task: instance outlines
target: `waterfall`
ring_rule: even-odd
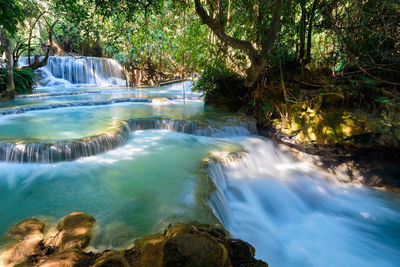
[[[219,137],[226,136],[246,136],[257,133],[255,123],[251,121],[248,122],[236,121],[237,125],[225,126],[218,128],[212,126],[206,121],[200,122],[181,119],[174,119],[166,117],[151,117],[147,118],[136,118],[123,121],[120,126],[111,132],[96,136],[73,140],[52,142],[20,143],[0,142],[0,161],[4,161],[26,163],[48,163],[64,161],[71,161],[83,157],[88,157],[106,152],[126,144],[130,136],[130,132],[141,130],[165,130],[201,136]],[[236,123],[232,118],[228,123],[233,124]]]
[[[182,119],[173,119],[166,117],[152,117],[150,118],[137,118],[129,120],[128,121],[132,131],[141,130],[155,129],[166,130],[170,131],[179,132],[201,136],[218,137],[247,136],[253,134],[257,134],[257,130],[255,122],[251,121],[235,121],[231,120],[230,123],[238,125],[223,126],[219,128],[214,127],[210,125],[207,121],[194,121]]]
[[[75,160],[81,157],[86,157],[102,153],[123,145],[127,142],[130,136],[130,129],[126,123],[122,123],[120,127],[112,132],[92,137],[74,140],[50,143],[46,142],[32,143],[18,143],[14,144],[5,142],[0,144],[0,161],[39,163],[46,163]]]
[[[208,202],[214,213],[235,237],[244,239],[256,247],[256,256],[266,261],[272,266],[394,266],[400,261],[398,226],[400,215],[393,207],[395,198],[383,197],[387,193],[376,191],[367,187],[341,183],[333,177],[319,171],[313,166],[295,161],[291,155],[283,153],[272,141],[259,137],[251,137],[242,140],[241,143],[245,152],[240,157],[223,154],[209,161],[209,175],[218,188]]]
[[[47,65],[37,70],[39,81],[38,80],[40,86],[62,86],[74,84],[79,85],[125,85],[125,79],[122,67],[114,59],[93,57],[81,57],[77,58],[66,56],[51,56],[48,60]],[[27,65],[27,58],[21,58],[19,64],[20,66]]]

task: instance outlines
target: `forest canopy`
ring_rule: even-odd
[[[239,106],[248,105],[249,101],[254,105],[260,105],[272,115],[280,103],[303,103],[322,94],[336,94],[345,100],[357,98],[367,106],[372,102],[397,102],[397,88],[400,83],[400,3],[395,0],[248,0],[244,1],[222,0],[211,1],[193,0],[65,0],[8,0],[1,2],[1,30],[4,41],[2,47],[6,52],[7,40],[11,45],[11,53],[15,68],[20,57],[29,56],[29,68],[35,69],[46,64],[45,60],[39,60],[38,56],[60,55],[109,57],[117,60],[125,67],[130,84],[157,83],[162,80],[205,73],[199,83],[206,94],[227,102],[236,101]],[[142,82],[134,74],[139,71],[147,74]],[[378,88],[374,93],[362,91],[371,87]],[[224,86],[217,85],[217,81],[223,82]]]

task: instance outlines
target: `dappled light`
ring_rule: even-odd
[[[400,263],[400,6],[399,0],[216,0],[0,0],[0,267],[111,266],[136,267],[140,266],[309,267],[329,266],[398,267]]]

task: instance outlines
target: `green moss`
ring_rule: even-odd
[[[288,135],[295,136],[298,142],[302,143],[333,144],[342,142],[351,143],[360,143],[358,136],[362,136],[373,133],[381,133],[386,134],[387,138],[395,140],[399,138],[399,128],[392,125],[398,125],[400,118],[394,121],[388,122],[387,117],[393,118],[393,116],[387,116],[373,115],[364,110],[352,110],[334,109],[314,111],[308,108],[304,110],[297,108],[292,108],[289,112],[289,122],[277,119],[273,121],[273,125],[283,133]]]

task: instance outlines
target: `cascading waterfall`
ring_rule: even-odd
[[[230,136],[247,136],[251,134],[256,134],[258,130],[257,130],[255,122],[251,121],[245,121],[229,120],[232,125],[228,126],[223,126],[219,128],[215,128],[205,121],[194,121],[182,119],[173,119],[166,117],[153,117],[151,118],[137,118],[128,120],[128,122],[132,131],[141,130],[157,129],[162,130],[166,130],[175,132],[179,132],[201,136],[217,137]]]
[[[234,156],[215,158],[209,162],[209,175],[218,188],[209,201],[209,205],[220,220],[236,238],[242,238],[251,243],[256,249],[256,256],[265,260],[272,266],[397,266],[400,261],[400,239],[398,225],[400,219],[399,202],[396,196],[390,197],[384,192],[357,185],[340,183],[334,178],[318,171],[308,164],[296,162],[290,155],[282,152],[269,140],[252,136],[241,141],[246,154],[239,157]]]
[[[131,244],[131,239],[154,232],[159,222],[169,222],[189,219],[215,223],[216,217],[235,237],[246,241],[256,247],[256,256],[275,266],[399,266],[400,228],[400,199],[391,193],[339,182],[333,177],[319,171],[313,166],[297,162],[289,152],[283,152],[272,141],[251,135],[257,134],[256,123],[235,114],[204,109],[203,104],[196,101],[181,102],[181,86],[161,88],[139,88],[136,95],[127,89],[94,88],[79,90],[74,86],[63,89],[41,88],[38,94],[18,96],[0,110],[0,162],[0,192],[0,215],[0,234],[4,233],[16,222],[32,216],[63,216],[72,209],[88,211],[103,226],[118,225],[112,231],[127,237],[121,244]],[[73,82],[70,70],[53,77],[53,81]],[[209,178],[203,174],[208,161]],[[65,59],[63,68],[69,69],[71,65]],[[198,95],[192,95],[192,100],[198,100]],[[92,65],[89,69],[102,71]],[[113,248],[111,244],[101,249]],[[23,164],[18,163],[47,163],[43,164]],[[103,73],[103,77],[115,75]],[[57,109],[53,111],[35,111]]]
[[[50,143],[46,142],[32,143],[18,143],[14,144],[5,142],[6,143],[0,143],[0,160],[3,161],[15,162],[46,163],[75,160],[81,157],[86,157],[102,153],[123,145],[126,143],[130,136],[130,129],[126,123],[122,123],[119,128],[112,132],[88,138],[68,141]]]
[[[231,126],[224,126],[220,128],[216,128],[212,126],[207,122],[203,122],[180,119],[173,119],[166,117],[151,117],[147,118],[136,118],[123,121],[119,127],[112,132],[86,138],[73,140],[53,142],[23,143],[18,143],[0,142],[0,161],[27,163],[48,163],[64,161],[71,161],[83,157],[87,157],[100,154],[126,144],[130,136],[130,131],[147,130],[165,130],[201,136],[210,136],[214,137],[229,136],[247,136],[251,134],[255,134],[257,130],[255,123],[252,121],[237,121],[232,119],[228,120]]]
[[[38,70],[39,78],[39,84],[42,86],[58,86],[75,84],[78,85],[125,85],[125,79],[121,65],[117,61],[108,58],[88,57],[80,57],[76,58],[68,56],[50,56],[46,65]],[[27,58],[21,58],[19,64],[22,65],[27,65]]]

